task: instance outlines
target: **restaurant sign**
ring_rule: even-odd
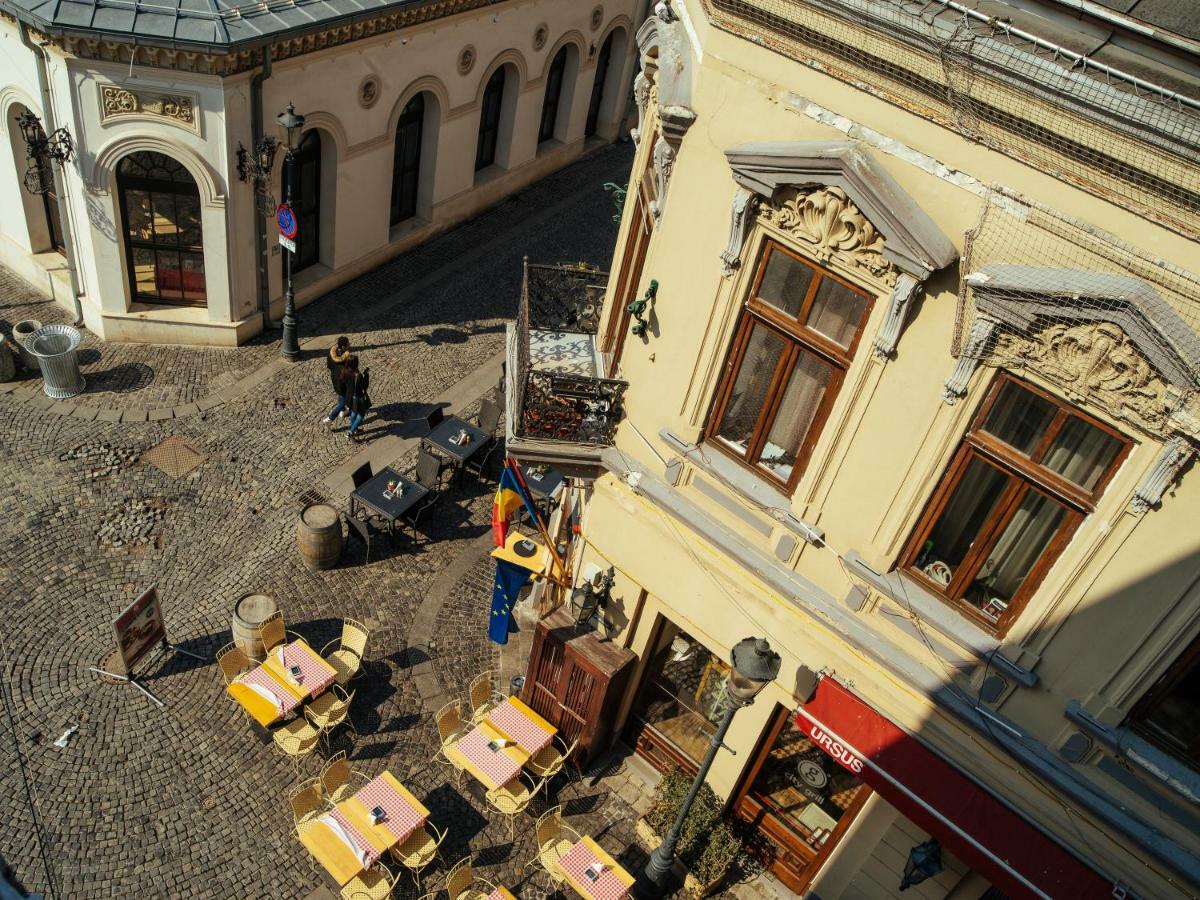
[[[135,665],[155,646],[166,642],[165,624],[155,586],[143,593],[115,618],[113,623],[119,654],[126,673],[130,673]]]

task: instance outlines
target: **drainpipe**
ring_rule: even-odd
[[[73,223],[67,199],[65,174],[58,162],[51,162],[50,166],[54,178],[60,219],[64,226],[64,254],[75,313],[75,326],[82,326],[84,319],[75,260],[75,245]],[[48,135],[57,130],[54,107],[47,70],[48,66],[45,51],[30,39],[27,24],[19,22],[20,41],[35,55],[39,87],[42,98],[44,131]]]
[[[256,198],[255,209],[258,288],[258,298],[265,328],[271,325],[269,302],[269,284],[267,254],[266,216]],[[271,46],[268,42],[262,47],[263,59],[261,70],[252,77],[251,84],[252,149],[263,139],[262,111],[262,82],[271,76],[272,67]]]

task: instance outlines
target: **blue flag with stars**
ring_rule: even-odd
[[[507,643],[509,634],[518,630],[512,614],[520,590],[530,578],[531,571],[506,560],[496,559],[496,572],[489,623],[489,639],[498,644],[503,645]]]

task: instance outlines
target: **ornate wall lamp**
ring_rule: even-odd
[[[278,141],[271,137],[264,137],[254,145],[253,150],[248,150],[239,142],[237,154],[237,168],[239,180],[252,184],[264,214],[269,214],[274,211],[275,203],[270,194],[269,187],[274,160],[278,147]]]
[[[73,159],[74,151],[73,139],[65,128],[59,128],[47,137],[41,122],[32,112],[26,110],[17,117],[16,121],[25,144],[28,167],[23,179],[24,188],[31,194],[46,194],[53,189],[52,173],[48,171],[45,164],[47,160],[53,160],[62,165]]]
[[[648,324],[645,315],[647,309],[655,300],[658,288],[658,281],[652,278],[643,298],[633,300],[626,309],[635,320],[631,329],[632,334],[639,337],[646,335]]]
[[[591,572],[585,572],[583,582],[571,592],[570,607],[577,625],[585,625],[599,612],[606,609],[615,580],[615,569],[611,567],[606,571],[594,566]]]

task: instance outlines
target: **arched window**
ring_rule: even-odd
[[[546,78],[546,87],[538,136],[539,144],[554,137],[557,122],[567,58],[567,48],[563,47],[558,52],[552,62]]]
[[[492,75],[486,85],[482,101],[475,170],[479,171],[495,163],[504,94],[506,74],[506,66],[501,66]]]
[[[612,32],[602,46],[597,60],[586,120],[585,131],[585,136],[590,137],[596,134],[603,95],[609,67],[614,37],[617,32]]]
[[[194,179],[180,163],[161,153],[140,150],[122,159],[116,170],[120,208],[125,230],[125,246],[133,299],[144,302],[195,305],[204,305],[207,300],[199,192]]]
[[[321,139],[317,130],[311,130],[303,136],[298,148],[293,155],[293,170],[290,174],[291,180],[291,206],[300,225],[296,241],[297,248],[292,263],[293,274],[320,261],[320,229]],[[283,197],[288,197],[287,182],[289,174],[285,165]]]
[[[404,108],[398,121],[395,138],[393,177],[390,210],[390,224],[394,225],[415,215],[417,210],[423,123],[425,112],[424,93],[418,93]]]

